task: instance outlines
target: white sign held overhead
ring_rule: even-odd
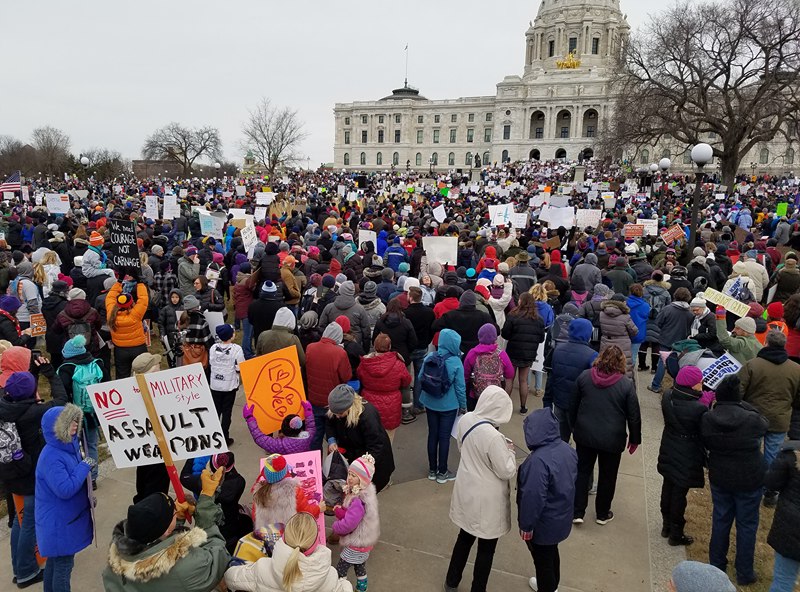
[[[27,185],[23,185],[21,188],[21,196],[23,201],[27,202],[29,199],[29,189]]]
[[[658,220],[652,219],[640,219],[636,222],[644,227],[644,236],[658,236]]]
[[[248,222],[240,231],[245,251],[250,258],[258,241],[258,237],[254,226],[252,222]]]
[[[180,208],[177,203],[177,198],[174,194],[164,195],[163,218],[166,220],[173,219],[179,217],[181,213]]]
[[[256,222],[263,221],[267,219],[267,207],[256,207],[254,210],[254,218]]]
[[[426,236],[422,239],[423,248],[425,251],[428,263],[437,262],[443,265],[448,264],[455,264],[457,260],[458,237],[432,237]]]
[[[225,222],[225,219],[221,217],[208,214],[200,213],[199,217],[201,226],[201,232],[203,235],[221,239],[223,238],[223,230]]]
[[[377,233],[371,230],[359,229],[358,232],[358,238],[359,246],[364,243],[368,241],[372,242],[373,247],[377,247]],[[367,266],[372,262],[367,262]]]
[[[446,211],[444,205],[440,205],[433,209],[433,214],[437,222],[442,223],[446,218]]]
[[[519,229],[525,229],[527,225],[529,218],[529,212],[523,212],[521,213],[513,213],[511,217],[511,224],[514,228]]]
[[[70,208],[69,196],[66,194],[49,193],[45,195],[45,202],[48,211],[53,214],[65,214],[69,212]]]
[[[235,190],[237,197],[241,197],[245,196],[246,192],[246,187],[243,185],[237,185],[235,189]]]
[[[267,206],[271,204],[275,199],[275,194],[271,192],[256,192],[256,204],[258,205]]]
[[[602,215],[603,211],[596,209],[578,209],[576,212],[576,228],[583,229],[587,227],[598,228]]]
[[[146,195],[146,209],[145,216],[150,219],[155,220],[159,219],[158,196],[154,195]]]
[[[188,195],[188,189],[187,189],[184,188],[179,190],[179,195],[182,199],[187,197]]]
[[[552,195],[548,203],[553,207],[566,207],[569,205],[569,201],[570,197],[567,195]]]

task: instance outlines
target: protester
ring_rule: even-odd
[[[791,592],[795,589],[800,571],[800,441],[796,438],[799,434],[793,434],[795,438],[785,443],[765,476],[766,489],[780,493],[767,541],[775,552],[775,557],[771,592]]]
[[[375,407],[379,414],[381,422],[389,437],[390,441],[393,441],[395,431],[400,424],[402,413],[402,398],[401,389],[407,387],[411,384],[411,376],[406,367],[406,363],[398,352],[393,350],[393,345],[389,335],[380,332],[375,339],[375,352],[363,356],[357,372],[358,379],[361,383],[361,396]]]
[[[327,410],[329,394],[336,387],[349,381],[352,376],[352,369],[346,352],[342,347],[342,330],[340,325],[332,322],[325,330],[319,342],[309,344],[306,351],[306,371],[308,390],[308,399],[312,405],[314,418],[317,430],[315,435],[312,439],[310,449],[314,450],[321,449],[327,426]]]
[[[149,295],[147,287],[142,283],[136,282],[136,299],[129,293],[123,291],[123,283],[118,281],[108,292],[106,298],[107,320],[114,348],[115,375],[116,379],[126,378],[130,376],[132,363],[137,356],[147,352],[146,339],[143,324],[144,317],[147,311]]]
[[[245,361],[242,348],[237,344],[233,343],[235,332],[232,325],[223,324],[216,327],[216,334],[219,341],[211,346],[208,354],[210,373],[210,379],[209,384],[215,407],[220,418],[221,426],[227,445],[231,446],[234,442],[229,433],[233,406],[240,383],[239,364]]]
[[[480,395],[489,385],[502,386],[510,395],[515,374],[515,369],[506,352],[501,350],[497,342],[498,337],[496,327],[491,324],[485,324],[478,331],[479,344],[468,352],[464,360],[464,379],[467,386],[467,411],[473,411]]]
[[[516,371],[520,404],[519,412],[524,415],[527,411],[527,401],[529,390],[530,367],[539,355],[540,345],[545,341],[545,324],[539,313],[537,303],[533,296],[529,293],[523,293],[520,297],[518,307],[509,313],[501,333],[502,337],[507,340],[506,352],[512,364]],[[542,396],[544,392],[535,391],[536,396]]]

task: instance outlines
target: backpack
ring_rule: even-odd
[[[501,386],[503,379],[503,371],[502,364],[500,360],[499,352],[496,350],[492,352],[478,354],[471,374],[472,389],[471,396],[476,400],[487,387],[492,385]]]
[[[74,367],[72,378],[72,393],[73,403],[79,407],[86,414],[94,414],[94,410],[88,392],[87,388],[92,385],[97,384],[103,381],[103,373],[98,360],[92,360],[92,362],[85,364],[77,364],[69,362],[65,363],[59,368],[59,373],[62,368],[70,365]]]
[[[84,336],[87,347],[91,343],[92,333],[92,328],[90,324],[83,320],[78,320],[75,322],[70,324],[67,328],[67,334],[68,340],[80,335]]]
[[[425,359],[422,366],[420,380],[421,387],[426,393],[434,398],[442,398],[450,387],[450,380],[448,374],[448,370],[445,363],[447,356],[443,355],[438,352],[434,352]]]
[[[659,294],[647,293],[645,298],[650,308],[649,319],[655,319],[666,304],[666,298]]]
[[[13,461],[13,454],[22,449],[20,437],[14,422],[8,422],[0,420],[0,464],[7,464]]]

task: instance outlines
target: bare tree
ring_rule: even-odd
[[[300,120],[297,111],[286,107],[281,108],[273,107],[268,98],[263,98],[254,110],[250,111],[248,119],[243,126],[242,131],[245,137],[242,147],[245,151],[251,152],[256,162],[264,167],[272,179],[279,166],[287,166],[304,159],[303,155],[298,152],[300,145],[307,135],[303,130],[303,124]]]
[[[648,25],[630,40],[623,53],[613,84],[617,97],[614,116],[604,135],[603,148],[606,153],[618,156],[621,150],[662,142],[666,145],[677,143],[690,147],[715,134],[712,144],[725,184],[731,185],[742,160],[754,146],[782,137],[791,142],[796,138],[800,61],[800,6],[793,0],[722,0],[715,2],[693,3],[683,1],[661,14],[652,17]]]
[[[44,126],[33,130],[32,135],[32,144],[36,151],[40,170],[48,174],[56,174],[63,173],[70,156],[70,138],[65,133],[58,129],[51,126]]]
[[[142,150],[143,158],[148,159],[169,160],[179,163],[183,168],[183,176],[189,176],[194,162],[200,157],[217,158],[221,152],[221,141],[218,129],[213,127],[207,127],[190,129],[173,122],[155,131],[152,135],[148,137]]]
[[[11,136],[4,135],[0,137],[0,177],[4,178],[13,172],[19,170],[24,176],[29,176],[34,172],[37,165],[36,160],[36,150],[30,146],[26,146],[22,142]]]
[[[104,148],[91,148],[80,153],[89,159],[88,169],[96,177],[102,179],[110,179],[122,175],[125,171],[123,160],[121,153],[117,151]]]

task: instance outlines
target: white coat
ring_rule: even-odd
[[[450,508],[450,520],[460,528],[476,537],[484,539],[497,539],[511,531],[511,482],[515,478],[517,467],[514,453],[509,450],[504,436],[494,427],[508,423],[513,413],[513,404],[508,394],[499,386],[489,386],[479,397],[475,411],[465,414],[458,423],[456,438],[461,455]],[[478,426],[462,441],[463,436],[475,423],[488,419],[491,423]]]
[[[229,590],[239,590],[245,592],[285,592],[283,581],[284,568],[292,552],[291,548],[281,539],[276,544],[271,558],[263,558],[251,564],[229,568],[225,574],[225,581]],[[348,580],[339,578],[336,570],[331,564],[331,550],[324,546],[319,546],[308,556],[301,554],[299,558],[299,568],[303,576],[292,585],[292,592],[352,592],[353,588]]]

